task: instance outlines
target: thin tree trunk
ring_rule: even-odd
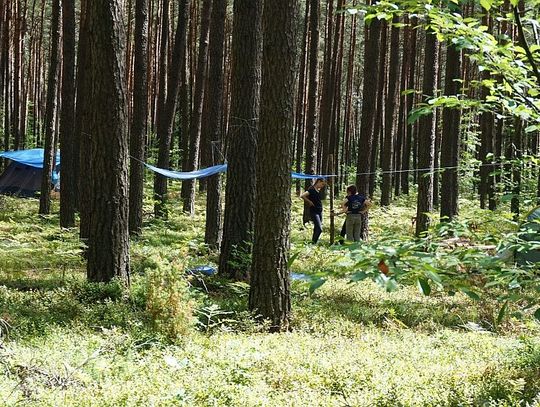
[[[159,141],[159,153],[157,166],[161,168],[169,168],[170,164],[170,155],[171,141],[178,95],[180,84],[180,70],[185,57],[187,28],[189,4],[189,0],[181,0],[181,5],[180,14],[178,20],[171,66],[167,84],[167,94],[165,99],[160,101],[165,104],[159,108],[157,128],[157,133]],[[156,216],[167,217],[166,203],[167,187],[167,178],[155,173],[154,184],[154,195],[155,201],[154,212]]]
[[[188,157],[188,167],[183,170],[192,171],[198,167],[202,119],[202,112],[204,100],[204,88],[206,81],[206,68],[208,49],[208,36],[210,23],[211,5],[211,0],[203,0],[203,4],[201,12],[201,32],[199,45],[196,80],[195,85],[193,108],[190,125],[190,143]],[[182,181],[183,210],[192,215],[194,214],[195,188],[195,180]]]
[[[522,164],[521,160],[523,155],[523,123],[521,119],[517,118],[514,123],[514,130],[512,140],[512,158],[514,161],[512,173],[512,185],[511,211],[514,215],[514,220],[518,220],[520,212],[520,199],[522,183],[522,176],[521,172]]]
[[[80,215],[80,239],[86,243],[89,235],[91,204],[90,194],[93,188],[92,182],[89,176],[91,163],[89,158],[92,156],[91,145],[91,139],[89,121],[89,110],[92,82],[90,69],[89,69],[91,57],[90,50],[90,33],[87,16],[88,12],[89,4],[93,0],[81,0],[81,11],[78,49],[77,56],[77,90],[75,128],[75,138],[79,143],[79,165],[75,168],[79,190],[78,207]]]
[[[300,70],[300,75],[298,83],[298,97],[296,105],[295,123],[296,147],[296,157],[295,161],[296,165],[296,172],[302,172],[302,167],[304,155],[305,139],[306,132],[305,123],[306,116],[305,118],[307,99],[308,82],[306,79],[306,69],[308,65],[309,51],[309,43],[310,39],[308,34],[310,27],[309,23],[310,19],[310,1],[306,1],[302,44],[302,48]],[[301,192],[302,188],[300,179],[296,181],[296,192],[298,196]]]
[[[40,214],[50,214],[50,195],[52,183],[52,171],[55,166],[54,157],[56,143],[55,130],[58,85],[59,67],[60,17],[61,12],[60,5],[60,0],[53,0],[52,8],[51,29],[51,51],[47,84],[47,100],[45,120],[46,131],[45,136],[44,156],[39,211]]]
[[[364,61],[371,61],[371,63],[364,63],[364,79],[362,107],[360,126],[357,167],[356,184],[360,192],[365,193],[369,192],[369,187],[372,156],[373,141],[376,136],[375,121],[376,115],[378,72],[378,64],[373,61],[379,61],[380,48],[379,47],[379,42],[381,31],[381,22],[377,19],[372,19],[369,26],[366,26],[365,33],[368,38],[365,44],[364,57]]]
[[[381,165],[383,172],[381,194],[381,206],[386,206],[390,205],[392,185],[392,174],[395,138],[397,124],[398,120],[399,104],[400,100],[399,95],[399,50],[400,34],[399,29],[395,24],[399,23],[399,18],[395,15],[392,21],[390,47],[389,69],[388,90],[385,117],[385,125],[384,142],[382,146],[383,151]]]
[[[433,175],[432,170],[434,162],[434,156],[436,123],[434,114],[420,116],[419,122],[418,141],[418,192],[417,205],[416,228],[416,234],[420,235],[428,229],[430,222],[429,214],[433,211]],[[423,90],[422,94],[428,97],[434,96],[436,90],[438,66],[438,46],[435,35],[431,31],[427,31],[425,42],[425,55],[423,81]]]
[[[208,93],[207,99],[209,115],[207,139],[210,143],[211,161],[203,163],[204,167],[215,164],[221,159],[222,145],[224,138],[221,133],[222,125],[223,94],[224,78],[223,66],[225,21],[227,8],[227,0],[213,0],[210,31]],[[208,177],[207,187],[205,241],[210,247],[215,249],[219,247],[221,241],[222,233],[221,182],[220,174]]]
[[[461,113],[459,109],[444,108],[442,115],[442,136],[441,165],[444,169],[442,173],[441,196],[441,205],[440,212],[441,218],[451,220],[457,215],[459,210],[458,205],[459,188],[458,171],[459,159],[460,125]],[[447,54],[445,72],[445,85],[444,94],[448,96],[453,95],[458,95],[460,92],[460,85],[458,81],[461,79],[461,52],[455,48],[451,43],[447,47]]]
[[[309,42],[310,46],[309,52],[308,75],[309,80],[307,101],[306,128],[305,153],[305,162],[304,173],[309,174],[315,174],[317,167],[318,145],[318,131],[317,127],[318,121],[318,110],[319,64],[319,43],[320,31],[319,27],[320,13],[320,0],[310,0],[310,38]],[[309,211],[306,204],[304,204],[303,220],[304,224],[310,220]],[[306,188],[310,186],[310,181],[306,181]]]
[[[408,28],[410,32],[410,47],[406,50],[404,49],[405,58],[407,59],[408,72],[407,85],[410,88],[414,88],[415,84],[416,66],[416,55],[417,31],[415,28],[418,22],[416,17],[410,19],[410,27]],[[410,163],[412,148],[412,143],[413,125],[406,122],[406,134],[405,132],[402,160],[402,167],[403,171],[401,179],[401,189],[404,194],[409,194]],[[414,93],[409,93],[406,97],[406,116],[413,107],[414,101]]]
[[[62,106],[60,120],[60,130],[59,134],[62,169],[62,175],[60,183],[60,190],[62,191],[60,205],[60,225],[64,227],[73,227],[75,224],[75,216],[77,188],[77,180],[75,177],[74,164],[74,151],[75,147],[74,138],[75,106],[75,48],[76,44],[75,33],[75,0],[62,0],[62,27],[63,31],[62,42],[62,52],[63,56],[62,71]]]
[[[149,21],[148,10],[148,0],[135,0],[134,63],[133,106],[133,113],[130,136],[130,157],[129,208],[129,231],[133,234],[140,234],[142,226],[143,209],[144,165],[139,161],[144,161],[145,155],[145,142],[147,130],[148,116],[148,28]]]

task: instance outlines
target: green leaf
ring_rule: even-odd
[[[442,284],[442,279],[436,272],[433,266],[430,267],[434,270],[426,270],[425,273],[426,277],[439,284]]]
[[[309,294],[312,295],[316,289],[320,288],[326,281],[323,277],[312,282],[309,288]]]
[[[499,311],[497,318],[497,324],[500,324],[505,315],[507,311],[508,305],[508,301],[507,299]]]
[[[519,0],[510,0],[510,2],[513,7],[517,7],[519,2]]]
[[[354,282],[362,281],[369,277],[368,274],[362,271],[361,271],[352,275],[350,279],[353,283]]]
[[[480,3],[483,8],[487,11],[489,11],[491,8],[493,4],[493,0],[480,0]]]
[[[290,257],[287,263],[287,267],[290,268],[293,263],[298,257],[300,254],[300,252],[296,252],[291,256]]]
[[[538,320],[540,321],[540,308],[536,310],[534,314],[534,317]]]
[[[475,292],[469,289],[464,288],[460,288],[459,290],[470,298],[476,301],[480,300],[480,296]]]
[[[419,289],[424,295],[429,296],[431,292],[431,288],[428,281],[427,280],[423,278],[419,278],[417,281]]]

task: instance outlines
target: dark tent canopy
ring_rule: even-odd
[[[0,152],[0,157],[11,160],[11,162],[0,176],[0,194],[14,195],[21,197],[34,197],[40,191],[43,166],[44,149],[32,149],[30,150],[23,150],[7,152]],[[53,185],[58,182],[60,162],[60,154],[57,152],[56,161],[56,167],[52,175]]]

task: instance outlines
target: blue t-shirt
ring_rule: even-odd
[[[347,196],[347,201],[346,205],[348,209],[348,212],[354,214],[359,214],[363,207],[366,199],[364,195],[360,194],[354,194],[356,195]]]
[[[315,205],[312,207],[310,207],[310,211],[314,213],[321,214],[323,209],[320,193],[314,188],[310,187],[307,192],[309,193],[309,200]]]

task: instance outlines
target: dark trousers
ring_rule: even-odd
[[[312,243],[316,244],[322,232],[322,213],[313,213],[312,211],[311,216],[311,221],[313,222],[314,226],[312,241]]]

